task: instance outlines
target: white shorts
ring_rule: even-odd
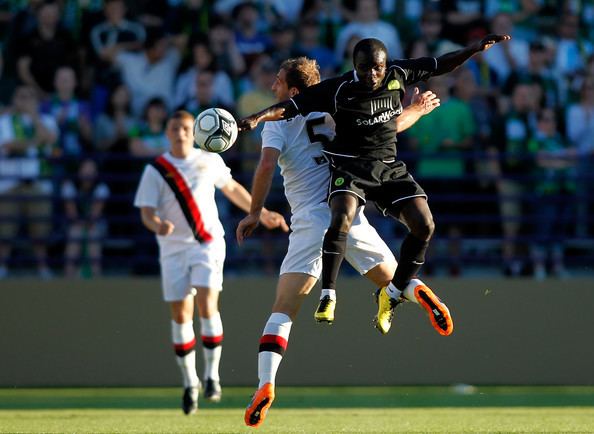
[[[293,216],[291,222],[291,233],[289,237],[289,247],[280,269],[280,274],[293,273],[304,273],[319,279],[322,268],[322,245],[324,236],[330,222],[331,213],[326,203],[321,203]],[[344,258],[362,275],[383,262],[397,262],[391,251],[368,221],[361,211],[356,216],[347,239],[347,250]]]
[[[192,293],[194,287],[203,287],[221,291],[223,280],[223,268],[226,252],[225,239],[216,239],[209,243],[200,245],[196,245],[182,251],[160,258],[163,297],[166,302],[178,301],[182,300]]]

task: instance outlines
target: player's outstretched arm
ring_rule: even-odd
[[[435,93],[429,90],[424,92],[421,94],[417,86],[415,87],[410,105],[405,108],[401,114],[401,115],[396,118],[397,126],[397,132],[399,133],[409,128],[413,125],[423,116],[431,112],[440,105],[440,100]]]
[[[267,147],[262,149],[259,162],[253,177],[251,195],[252,196],[249,214],[243,219],[239,223],[236,230],[236,237],[238,244],[241,244],[245,238],[251,235],[257,226],[260,220],[265,201],[269,193],[280,152],[280,151],[274,148]]]
[[[238,129],[241,131],[248,131],[256,128],[260,122],[269,121],[275,121],[293,118],[294,117],[299,114],[295,105],[291,100],[286,100],[269,107],[257,113],[248,116],[239,120],[238,123]]]
[[[487,50],[496,44],[510,40],[512,36],[508,35],[489,34],[480,41],[476,42],[469,46],[453,52],[447,53],[437,58],[437,68],[434,75],[441,75],[452,71],[465,62],[475,54]]]

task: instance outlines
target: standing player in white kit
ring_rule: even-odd
[[[145,167],[133,204],[141,210],[143,224],[156,235],[159,246],[163,297],[171,309],[172,338],[177,359],[183,378],[184,390],[182,405],[183,412],[191,415],[197,408],[200,383],[196,370],[195,349],[196,341],[193,326],[194,306],[195,300],[200,318],[200,328],[204,359],[204,397],[215,402],[220,400],[219,366],[223,336],[223,327],[218,307],[219,294],[222,289],[225,252],[224,229],[219,219],[215,196],[216,187],[234,204],[246,212],[250,210],[251,197],[247,190],[235,181],[220,155],[195,149],[193,145],[193,127],[194,117],[187,111],[176,111],[167,122],[166,135],[170,143],[170,150]],[[264,210],[259,221],[269,229],[279,227],[288,232],[286,223],[280,214]]]
[[[266,122],[262,134],[262,150],[259,164],[254,175],[252,190],[252,203],[250,213],[239,224],[236,231],[238,242],[242,242],[257,226],[265,200],[268,194],[277,162],[284,180],[285,193],[291,207],[292,217],[288,251],[281,266],[274,304],[259,344],[258,367],[259,386],[245,412],[245,423],[249,426],[258,427],[264,420],[268,409],[274,399],[275,376],[287,346],[291,327],[305,297],[316,283],[321,273],[322,241],[330,220],[330,211],[327,204],[327,188],[330,176],[327,159],[322,155],[322,144],[334,137],[334,120],[326,113],[315,112],[304,116],[299,115],[286,121]],[[396,267],[396,261],[390,250],[366,219],[361,208],[348,234],[346,258],[357,271],[381,287],[391,280]],[[284,101],[294,96],[304,89],[321,81],[316,61],[301,57],[283,62],[272,88],[278,101]],[[415,98],[415,102],[405,109],[398,119],[398,131],[402,131],[439,105],[439,99],[429,91]],[[405,291],[404,297],[416,303],[416,299],[412,293]]]

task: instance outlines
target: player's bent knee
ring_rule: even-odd
[[[435,224],[432,218],[423,219],[423,220],[417,224],[411,227],[411,233],[418,239],[427,241],[431,238],[434,233],[435,229]]]

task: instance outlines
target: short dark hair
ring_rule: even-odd
[[[185,110],[177,110],[170,116],[169,120],[189,120],[193,122],[194,120],[194,116],[189,112]]]
[[[300,92],[310,86],[320,82],[319,66],[315,60],[303,56],[301,57],[293,58],[286,60],[281,64],[280,69],[285,70],[287,84],[289,88],[293,87],[297,88]]]
[[[385,45],[381,40],[374,38],[366,38],[360,40],[355,46],[353,52],[353,61],[357,54],[361,51],[367,54],[374,53],[378,51],[384,51],[387,55],[387,49]]]

